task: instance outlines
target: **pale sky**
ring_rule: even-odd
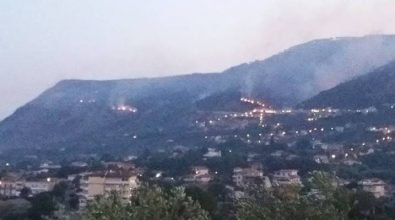
[[[221,71],[233,65],[265,58],[293,45],[317,38],[325,38],[339,36],[359,36],[371,34],[395,34],[395,0],[389,0],[0,0],[0,119],[5,117],[40,93],[60,80],[73,78],[82,79],[109,79],[147,77],[182,74],[196,72],[210,72]]]

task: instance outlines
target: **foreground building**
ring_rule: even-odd
[[[115,170],[107,170],[105,171],[91,174],[86,176],[81,179],[81,185],[82,193],[80,194],[81,198],[80,203],[82,207],[85,206],[87,201],[91,201],[97,196],[103,195],[110,192],[114,191],[120,194],[121,197],[126,200],[130,198],[132,194],[132,191],[138,187],[138,177],[137,173],[133,171]]]

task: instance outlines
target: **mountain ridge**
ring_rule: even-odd
[[[333,88],[322,92],[316,96],[300,104],[300,107],[310,108],[319,107],[324,107],[328,106],[336,108],[365,108],[373,106],[380,106],[386,104],[394,104],[395,102],[395,79],[395,60],[388,64],[378,68],[375,70],[364,75],[357,77],[346,82],[344,82]]]
[[[127,147],[134,143],[130,136],[138,135],[149,139],[161,138],[168,139],[178,132],[192,131],[189,123],[193,122],[200,108],[204,107],[204,111],[213,111],[236,107],[234,102],[222,106],[215,105],[222,96],[233,100],[241,96],[248,96],[257,98],[276,106],[292,106],[305,100],[332,86],[351,78],[362,74],[395,58],[395,36],[371,36],[362,38],[326,39],[311,41],[291,48],[264,60],[236,66],[219,73],[202,74],[198,73],[171,77],[130,79],[122,80],[63,80],[44,92],[38,97],[15,111],[15,113],[0,122],[0,148],[25,147],[95,147],[102,146]],[[119,106],[138,109],[136,113],[115,111]],[[362,56],[357,53],[360,49],[369,50],[371,54]]]

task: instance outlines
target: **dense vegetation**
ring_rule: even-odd
[[[130,203],[126,203],[115,193],[97,198],[90,204],[82,217],[83,220],[126,220],[131,219],[142,220],[146,219],[155,220],[173,220],[177,219],[182,220],[208,220],[209,218],[208,212],[201,208],[198,202],[193,201],[190,197],[187,197],[183,188],[174,188],[168,191],[167,191],[155,186],[152,187],[142,186],[137,191],[132,197]]]
[[[258,186],[252,187],[246,195],[234,201],[234,215],[213,216],[213,210],[212,200],[207,199],[204,190],[194,189],[191,196],[185,193],[183,188],[162,189],[156,186],[144,186],[138,190],[129,203],[124,202],[114,193],[98,198],[89,205],[81,219],[88,220],[97,220],[134,219],[138,220],[149,219],[157,220],[162,219],[182,220],[205,219],[268,220],[342,220],[375,219],[389,220],[394,218],[393,205],[390,201],[386,202],[376,199],[370,194],[358,190],[354,191],[342,186],[337,185],[335,177],[325,172],[314,172],[311,178],[304,187],[276,187],[272,189],[264,189]]]

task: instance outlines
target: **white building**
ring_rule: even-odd
[[[52,178],[48,178],[44,179],[35,181],[27,181],[22,183],[24,187],[28,188],[32,191],[31,192],[33,195],[38,194],[44,192],[52,191],[57,182],[57,180]]]
[[[75,161],[71,163],[72,168],[73,167],[80,168],[84,168],[88,167],[88,164],[86,162],[80,161]]]
[[[214,148],[208,148],[208,152],[207,153],[203,155],[203,157],[208,158],[220,157],[222,156],[221,151]]]
[[[282,185],[301,185],[301,181],[299,176],[298,174],[298,170],[290,169],[283,169],[285,170],[280,170],[275,172],[273,176],[273,185],[281,186]]]
[[[207,167],[203,166],[196,166],[192,168],[193,171],[195,176],[201,176],[209,174],[209,169]]]
[[[344,164],[348,166],[361,165],[362,163],[362,162],[352,159],[346,159],[343,161],[343,165]]]
[[[45,178],[47,179],[30,180],[18,179],[20,180],[12,179],[4,179],[0,181],[0,195],[11,197],[15,196],[19,196],[20,193],[23,188],[29,188],[32,195],[35,195],[43,192],[47,192],[52,191],[54,187],[58,182],[58,180],[53,178]]]
[[[329,159],[328,156],[324,155],[315,155],[314,157],[314,161],[319,164],[327,164],[329,163]]]
[[[266,188],[270,188],[271,184],[269,178],[263,175],[263,171],[259,169],[253,168],[255,167],[247,168],[240,168],[238,167],[233,170],[233,175],[232,177],[234,182],[236,186],[241,187],[245,187],[249,185],[262,185]]]
[[[385,186],[386,188],[386,183],[380,179],[376,178],[371,178],[369,179],[365,179],[359,182],[359,183],[364,191],[372,193],[376,198],[379,198],[385,196],[386,192]]]
[[[203,166],[196,166],[192,168],[192,174],[185,177],[184,180],[185,182],[190,183],[202,184],[204,185],[208,183],[212,180],[212,174],[211,176],[209,170],[207,167]]]
[[[19,196],[20,192],[20,191],[23,187],[24,186],[20,185],[16,178],[5,178],[1,179],[0,184],[0,195],[7,197],[12,197]]]

